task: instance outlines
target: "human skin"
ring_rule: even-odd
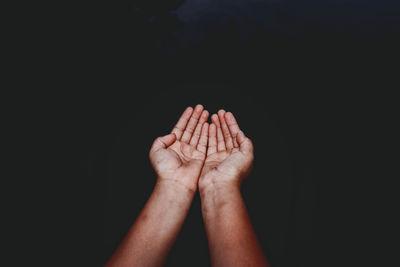
[[[207,155],[199,180],[199,190],[201,198],[202,212],[208,240],[212,266],[269,266],[252,226],[240,190],[243,179],[248,175],[252,167],[253,159],[253,145],[250,139],[246,137],[239,127],[232,113],[221,110],[216,114],[211,115],[212,123],[209,127],[209,137]]]
[[[206,122],[209,114],[200,104],[194,110],[190,107],[186,109],[170,134],[156,139],[150,150],[149,157],[157,176],[157,181],[154,189],[149,199],[123,241],[109,261],[105,266],[162,266],[181,228],[198,187],[201,198],[203,219],[205,224],[210,250],[212,266],[268,266],[268,265],[253,229],[240,191],[242,181],[250,172],[253,160],[253,146],[251,140],[245,136],[239,127],[232,113],[222,110],[212,116],[212,125]]]
[[[156,139],[151,147],[149,155],[152,165],[157,175],[157,182],[151,195],[138,217],[122,242],[106,265],[107,266],[162,266],[184,222],[197,189],[198,181],[206,156],[209,125],[207,121],[209,114],[201,105],[197,105],[194,109],[190,107],[186,109],[170,134]]]

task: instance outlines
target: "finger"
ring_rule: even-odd
[[[220,151],[225,151],[226,149],[224,140],[221,129],[221,124],[219,120],[219,118],[217,114],[213,114],[211,118],[213,123],[216,125],[217,145],[217,150]]]
[[[226,148],[229,150],[230,150],[234,147],[233,142],[232,136],[231,135],[227,124],[225,120],[225,114],[226,114],[225,110],[219,110],[218,113],[219,120],[221,124],[222,133],[225,141]]]
[[[225,151],[226,149],[224,138],[222,132],[221,127],[217,127],[217,148],[218,152]]]
[[[188,122],[192,114],[193,110],[193,108],[191,107],[187,107],[174,127],[171,133],[175,133],[177,140],[180,140],[182,136]]]
[[[246,153],[253,153],[253,145],[250,139],[246,137],[242,131],[239,131],[237,135],[237,143],[238,141],[240,151]]]
[[[207,122],[203,124],[199,141],[197,146],[197,150],[205,154],[206,154],[207,150],[208,137],[209,125]]]
[[[203,112],[202,112],[199,120],[191,138],[190,143],[191,145],[196,146],[197,146],[198,143],[202,132],[202,128],[204,124],[207,120],[209,115],[209,113],[207,110],[203,110]]]
[[[211,117],[211,121],[215,124],[216,127],[220,127],[220,125],[219,118],[217,114],[213,114]]]
[[[190,140],[197,124],[201,114],[204,108],[202,105],[197,105],[192,113],[188,123],[187,124],[181,139],[182,142],[189,143]]]
[[[209,127],[208,147],[207,151],[207,155],[210,155],[217,152],[217,149],[216,126],[213,122]]]
[[[240,130],[240,129],[236,120],[234,116],[231,112],[227,112],[226,114],[225,112],[225,119],[232,137],[233,139],[234,147],[239,147],[236,137]]]
[[[160,149],[164,149],[167,148],[175,142],[176,138],[176,137],[175,133],[170,133],[170,134],[160,137],[156,138],[150,150],[150,152],[154,152]]]

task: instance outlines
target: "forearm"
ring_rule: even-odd
[[[170,181],[162,181],[157,183],[148,201],[123,241],[106,266],[161,266],[164,262],[181,228],[190,207],[194,194],[195,193],[178,183]]]
[[[203,218],[205,224],[210,250],[212,266],[268,266],[267,262],[263,253],[251,224],[240,190],[239,186],[221,185],[215,185],[210,188],[200,191],[201,197]]]

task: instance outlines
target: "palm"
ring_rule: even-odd
[[[205,163],[204,168],[205,169],[209,171],[214,170],[212,171],[227,172],[233,166],[238,166],[236,165],[240,164],[241,152],[236,150],[237,151],[230,151],[232,152],[225,151],[217,152],[207,156]]]
[[[219,177],[219,180],[223,180],[228,179],[228,180],[235,179],[242,174],[247,172],[251,166],[251,162],[248,161],[249,156],[242,152],[236,149],[229,151],[223,151],[214,153],[207,156],[202,172],[202,177],[207,175],[215,177]]]
[[[172,176],[175,172],[180,171],[184,171],[188,169],[192,169],[201,168],[203,162],[205,157],[205,154],[197,149],[195,146],[176,140],[170,147],[157,151],[155,157],[159,162],[157,168],[159,172],[166,174],[166,176]]]

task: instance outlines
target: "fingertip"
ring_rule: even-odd
[[[220,109],[218,112],[218,115],[222,117],[223,117],[226,112],[224,109]]]
[[[234,118],[233,114],[230,112],[226,112],[225,114],[225,118],[230,120]]]
[[[215,125],[216,127],[218,125],[219,121],[218,115],[216,114],[212,114],[211,119],[212,121]]]
[[[197,111],[200,111],[204,109],[203,105],[199,104],[198,103],[195,107],[196,112]]]
[[[193,112],[194,109],[190,106],[188,106],[183,113],[181,117],[187,118],[191,116]]]
[[[209,115],[209,112],[207,110],[203,110],[202,117],[205,119],[207,119]]]
[[[175,133],[171,133],[163,137],[165,141],[166,139],[167,141],[168,142],[173,142],[175,141],[177,137]]]

